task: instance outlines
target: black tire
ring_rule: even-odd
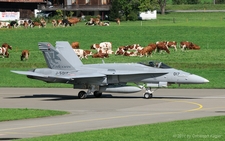
[[[98,98],[102,96],[102,92],[96,91],[94,91],[94,95],[97,99]]]
[[[87,93],[84,91],[80,91],[78,94],[78,98],[81,99],[85,99],[87,97]]]
[[[144,96],[145,100],[146,99],[152,98],[152,94],[150,93],[145,93]]]

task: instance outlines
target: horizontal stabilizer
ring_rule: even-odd
[[[32,76],[43,77],[48,77],[48,76],[41,74],[30,71],[15,71],[11,70],[11,72],[19,74]]]

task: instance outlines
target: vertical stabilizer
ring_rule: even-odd
[[[83,64],[80,59],[79,59],[77,55],[74,51],[69,43],[70,42],[64,41],[57,41],[56,44],[56,50],[68,61],[69,61],[74,68],[77,68],[83,65]]]
[[[68,60],[57,51],[50,43],[46,42],[39,42],[38,45],[40,50],[42,51],[45,58],[47,64],[49,68],[53,69],[68,70],[75,70],[75,67],[71,64],[72,63],[68,61],[70,60]]]

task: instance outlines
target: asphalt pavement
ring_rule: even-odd
[[[144,99],[141,92],[132,94],[118,94],[120,93],[112,94],[106,93],[100,98],[95,98],[92,96],[87,97],[87,99],[78,99],[77,94],[80,91],[68,88],[0,88],[0,108],[18,108],[41,109],[61,110],[70,112],[70,114],[59,116],[31,119],[11,121],[0,122],[0,140],[8,140],[34,137],[75,132],[118,127],[153,123],[187,119],[211,116],[225,115],[225,89],[160,89],[155,92],[153,99]]]

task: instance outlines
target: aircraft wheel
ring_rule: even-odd
[[[81,99],[85,99],[87,97],[87,93],[84,91],[80,91],[78,94],[78,98]]]
[[[94,95],[97,99],[98,98],[102,96],[102,92],[96,91],[94,91]]]
[[[152,94],[150,93],[145,93],[144,96],[145,100],[146,99],[152,98]]]

